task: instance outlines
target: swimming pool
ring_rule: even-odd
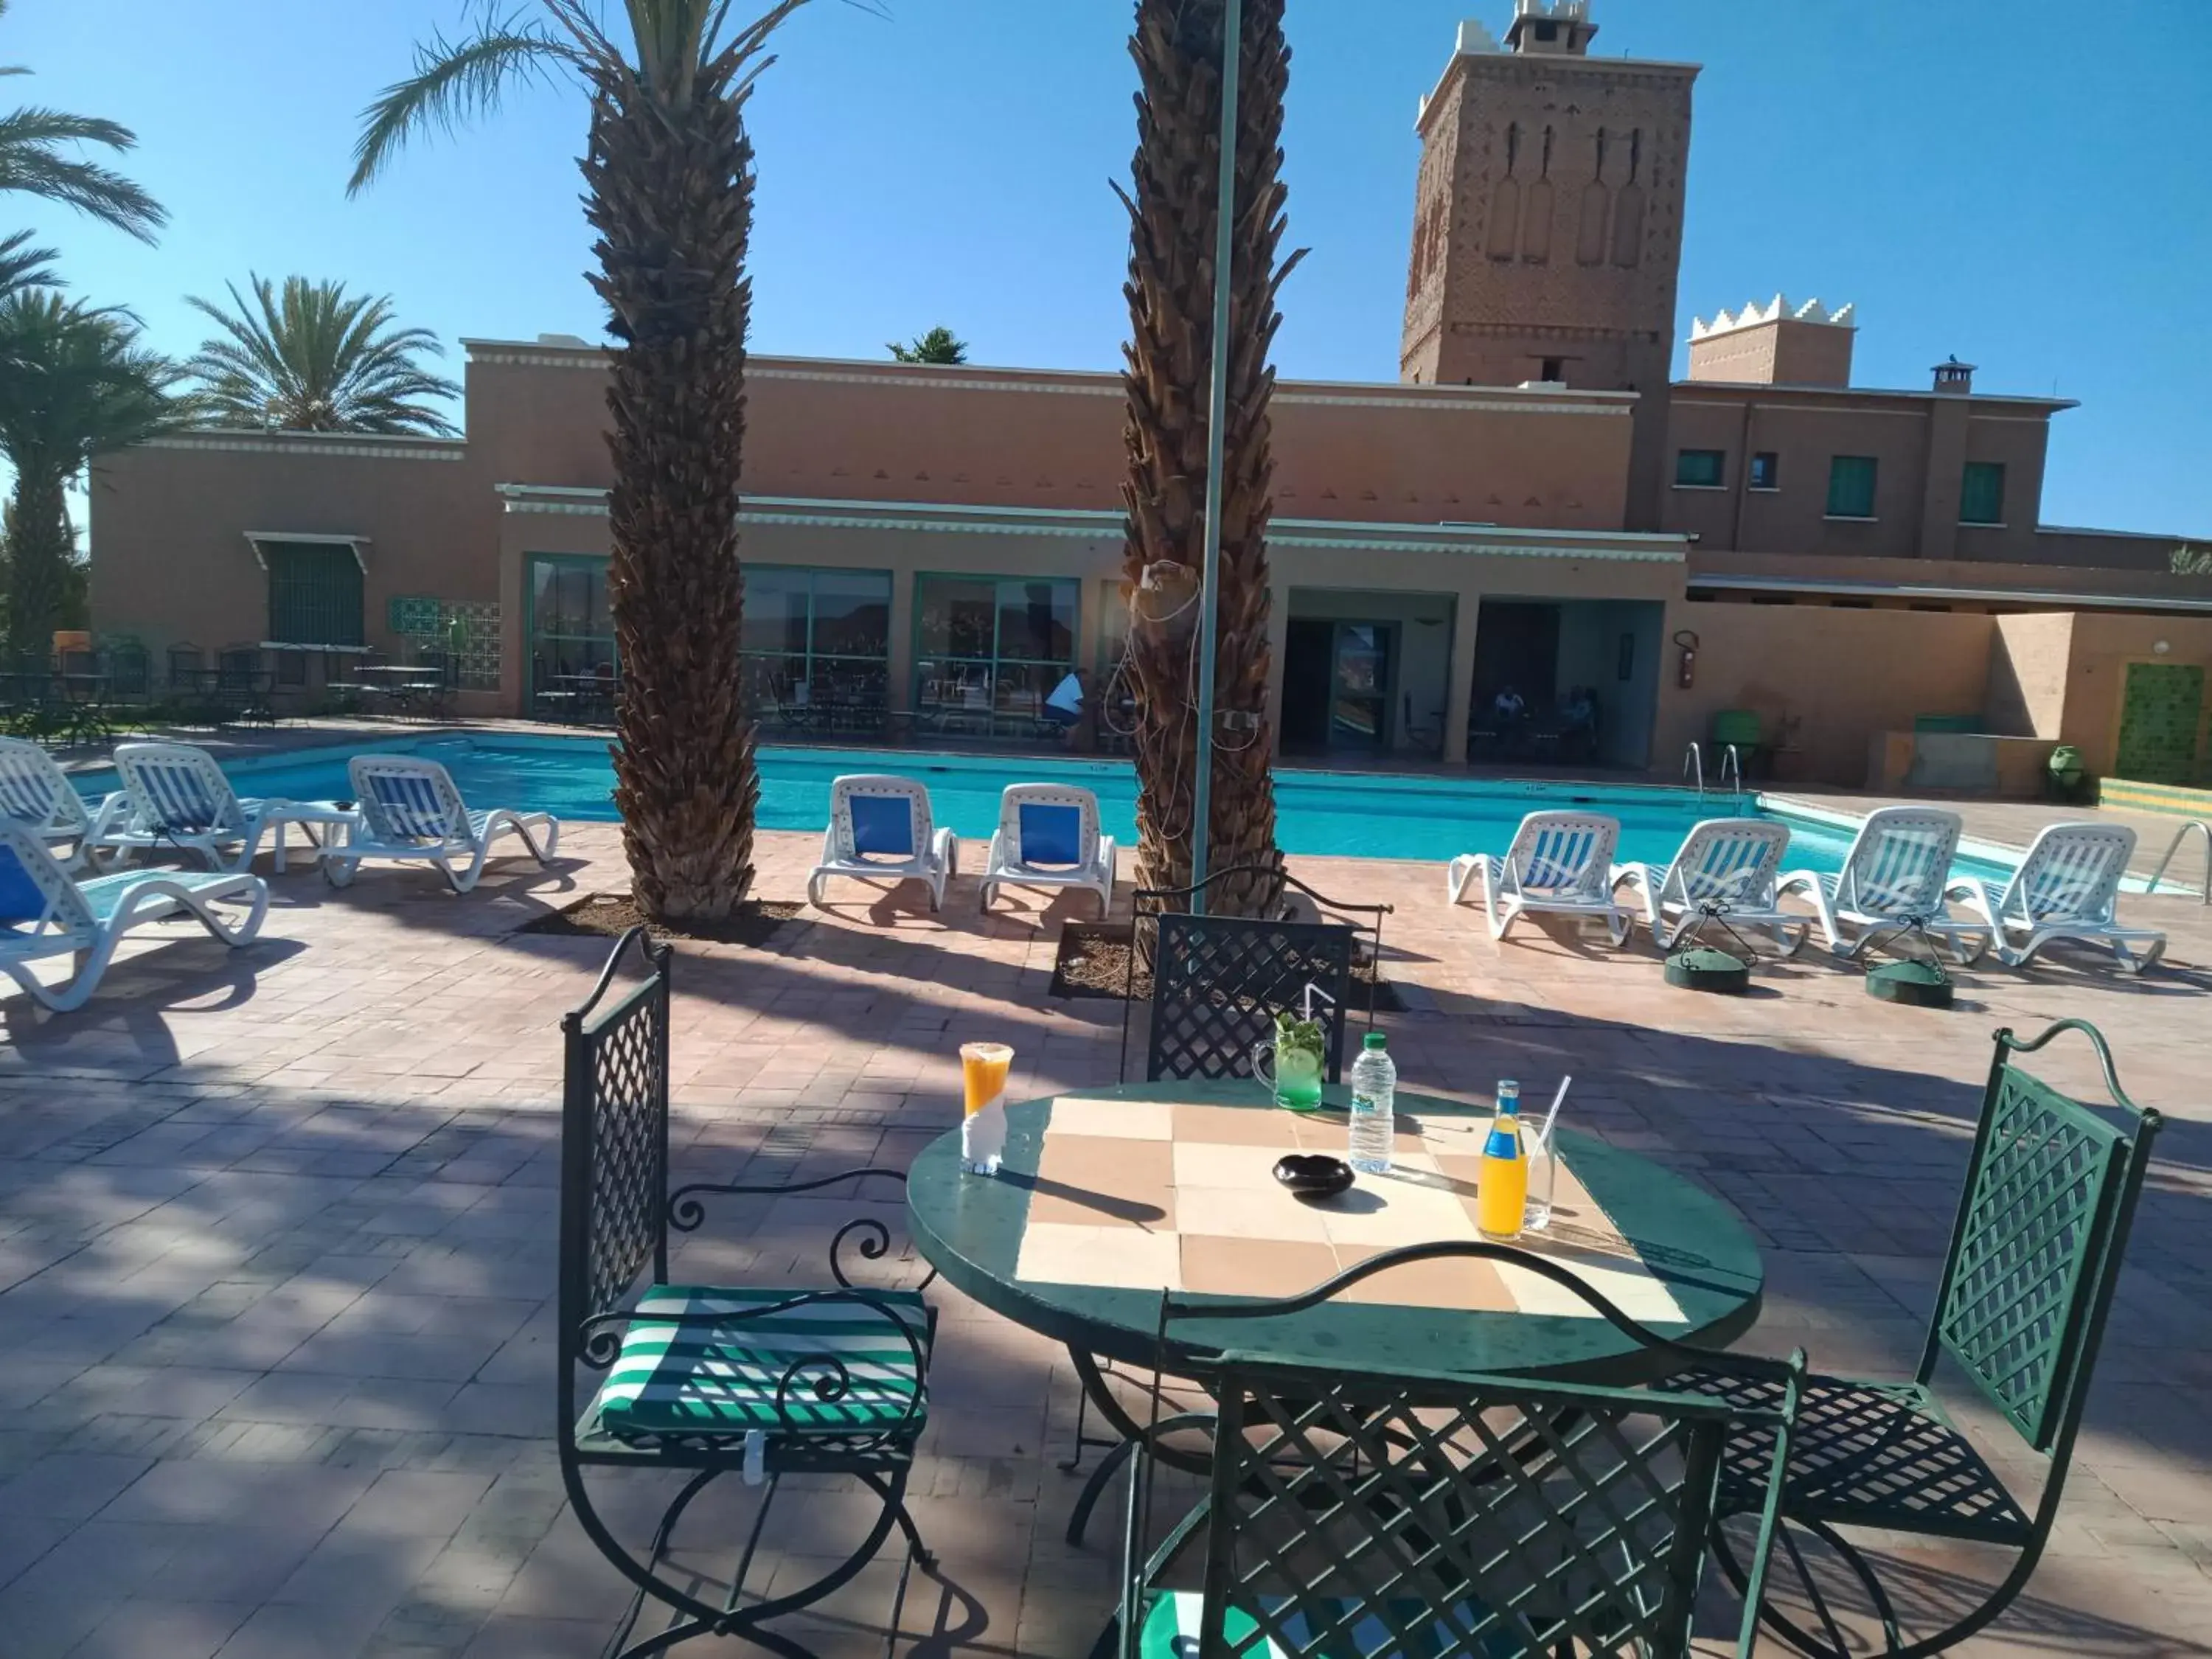
[[[1836,870],[1850,840],[1847,827],[1752,807],[1750,798],[1660,787],[1605,787],[1565,782],[1451,779],[1285,769],[1275,772],[1279,841],[1287,853],[1443,861],[1465,850],[1503,851],[1523,813],[1557,806],[1584,806],[1621,821],[1620,860],[1665,860],[1698,818],[1743,811],[1787,819],[1793,835],[1786,867]],[[1134,772],[1127,762],[769,747],[761,750],[762,793],[758,819],[762,829],[819,831],[826,819],[830,783],[839,774],[884,770],[920,779],[929,788],[936,819],[965,839],[987,840],[996,826],[1000,791],[1010,781],[1064,781],[1097,793],[1105,830],[1126,847],[1134,842]],[[544,810],[563,819],[614,821],[612,767],[605,742],[596,739],[501,734],[493,737],[428,736],[356,747],[319,749],[229,763],[225,768],[243,794],[319,800],[349,796],[345,760],[363,748],[419,754],[446,765],[472,804]],[[1960,872],[2002,877],[2007,867],[1984,859],[1960,858]],[[109,785],[106,773],[80,775],[79,789],[95,797]]]

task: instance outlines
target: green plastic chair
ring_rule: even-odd
[[[1374,1256],[1297,1297],[1244,1301],[1164,1293],[1157,1346],[1161,1374],[1192,1376],[1216,1400],[1206,1496],[1150,1551],[1157,1458],[1133,1458],[1120,1609],[1094,1653],[1144,1659],[1499,1659],[1510,1655],[1686,1656],[1721,1470],[1730,1447],[1762,1436],[1775,1460],[1786,1456],[1803,1362],[1741,1358],[1676,1344],[1640,1326],[1562,1267],[1502,1244],[1443,1241]],[[1653,1373],[1694,1358],[1760,1392],[1760,1405],[1631,1389],[1558,1385],[1468,1374],[1377,1370],[1351,1360],[1267,1351],[1267,1320],[1327,1303],[1360,1282],[1407,1264],[1449,1258],[1506,1261],[1571,1290],[1644,1349]],[[1196,1588],[1170,1588],[1185,1547],[1203,1537],[1203,1571]],[[1161,1419],[1156,1405],[1148,1444],[1201,1419]],[[1756,1608],[1764,1547],[1751,1559],[1749,1606]],[[1738,1652],[1753,1650],[1758,1619],[1746,1612]]]
[[[1999,1030],[1964,1193],[1921,1363],[1911,1382],[1875,1382],[1814,1374],[1808,1381],[1783,1494],[1781,1546],[1823,1628],[1816,1636],[1769,1607],[1765,1622],[1806,1654],[1857,1659],[1806,1562],[1793,1528],[1826,1544],[1854,1573],[1881,1622],[1889,1659],[1913,1659],[1948,1650],[1987,1626],[2023,1591],[2040,1559],[2057,1512],[2130,1226],[2161,1117],[2127,1099],[2105,1038],[2087,1023],[2068,1018],[2027,1042]],[[2017,1551],[2012,1569],[1980,1606],[1934,1634],[1907,1642],[1875,1567],[1838,1528],[1848,1527],[1990,1544]],[[2018,1500],[1945,1412],[1930,1385],[1947,1356],[2028,1446],[2050,1463],[2033,1510]],[[2008,1057],[2039,1051],[2065,1031],[2080,1031],[2094,1048],[2119,1126],[2027,1073]],[[1732,1444],[1722,1481],[1722,1515],[1768,1512],[1774,1442],[1764,1430]],[[1682,1381],[1705,1395],[1751,1408],[1777,1398],[1774,1384],[1701,1374]],[[1740,1589],[1759,1563],[1741,1564],[1717,1528],[1716,1552]]]

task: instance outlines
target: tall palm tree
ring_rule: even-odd
[[[955,366],[967,363],[968,343],[958,338],[948,326],[937,325],[909,343],[889,343],[887,348],[894,360],[902,363]]]
[[[252,276],[252,302],[230,284],[231,310],[193,295],[187,302],[217,324],[225,334],[205,341],[186,366],[201,387],[204,411],[214,423],[292,430],[453,436],[459,428],[424,398],[458,398],[461,387],[422,368],[421,356],[443,356],[443,347],[429,330],[396,327],[389,296],[348,295],[343,283],[288,276],[280,296],[270,279]]]
[[[136,147],[136,134],[116,122],[27,106],[0,116],[0,191],[17,191],[68,205],[151,244],[167,219],[166,210],[137,183],[76,153],[78,147],[90,143],[123,154]],[[0,77],[30,74],[21,66],[0,66]],[[0,0],[0,20],[5,17],[9,0]]]
[[[176,364],[142,346],[137,321],[119,309],[92,307],[40,288],[0,295],[0,449],[16,475],[7,507],[8,562],[5,606],[9,651],[18,658],[43,656],[54,628],[62,625],[75,582],[75,533],[65,504],[64,489],[98,455],[129,446],[185,422],[190,402],[172,395],[181,372]]]
[[[779,0],[753,22],[729,27],[730,0],[621,0],[627,31],[605,28],[587,0],[538,0],[544,20],[484,14],[475,33],[455,42],[437,36],[418,51],[415,75],[389,88],[366,112],[351,188],[364,186],[416,132],[489,111],[514,78],[566,74],[589,93],[590,130],[582,167],[599,271],[590,279],[611,312],[611,602],[623,672],[617,708],[616,794],[636,901],[647,915],[668,920],[723,918],[750,890],[758,783],[753,725],[742,695],[738,516],[750,291],[744,271],[752,218],[752,149],[742,118],[770,35],[805,0]]]
[[[1127,670],[1137,708],[1134,748],[1139,781],[1137,875],[1141,885],[1181,887],[1191,878],[1196,763],[1196,578],[1203,562],[1224,12],[1223,0],[1138,0],[1131,49],[1141,74],[1133,192],[1121,192],[1133,227],[1128,283],[1133,334],[1125,351],[1127,474],[1124,575],[1136,604]],[[1269,351],[1279,325],[1278,290],[1300,256],[1278,258],[1285,223],[1280,143],[1290,57],[1283,30],[1284,0],[1245,0],[1241,56],[1224,488],[1209,868],[1279,864],[1270,763],[1267,529],[1273,510]],[[1249,915],[1273,892],[1265,878],[1224,882],[1209,895],[1209,909]],[[1152,591],[1138,587],[1148,568],[1167,567]]]

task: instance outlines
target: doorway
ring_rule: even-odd
[[[1510,686],[1532,711],[1548,708],[1559,680],[1561,607],[1557,602],[1504,602],[1485,599],[1479,612],[1472,705],[1478,716],[1487,713],[1498,694]]]
[[[1393,623],[1293,617],[1287,625],[1285,649],[1281,723],[1283,748],[1286,752],[1378,751],[1389,746],[1396,625]]]

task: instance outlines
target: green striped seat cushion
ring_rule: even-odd
[[[602,1428],[617,1437],[769,1430],[782,1435],[829,1436],[892,1429],[906,1419],[910,1432],[920,1432],[927,1399],[915,1351],[893,1327],[893,1319],[908,1327],[926,1363],[930,1342],[927,1306],[916,1291],[869,1291],[871,1302],[826,1291],[821,1299],[720,1328],[634,1321],[595,1404]],[[654,1285],[637,1304],[640,1315],[738,1315],[769,1308],[808,1292],[799,1290]],[[823,1365],[802,1370],[778,1409],[778,1388],[794,1364],[831,1354],[846,1367],[852,1386],[841,1399],[819,1400],[814,1384],[836,1374]]]
[[[1241,1659],[1372,1659],[1386,1654],[1395,1659],[1428,1659],[1475,1652],[1493,1659],[1523,1656],[1528,1650],[1504,1631],[1486,1632],[1471,1649],[1459,1632],[1484,1614],[1471,1604],[1461,1605],[1457,1626],[1430,1621],[1433,1616],[1417,1601],[1389,1601],[1390,1624],[1370,1613],[1336,1626],[1357,1605],[1344,1598],[1317,1598],[1285,1616],[1287,1598],[1269,1597],[1260,1600],[1288,1645],[1261,1633],[1261,1626],[1244,1608],[1232,1605],[1224,1618],[1224,1636],[1228,1652]],[[1196,1591],[1156,1592],[1147,1609],[1139,1642],[1139,1659],[1198,1659],[1204,1596]],[[1410,1632],[1410,1639],[1401,1641],[1390,1626]],[[1316,1632],[1330,1632],[1316,1646]]]

